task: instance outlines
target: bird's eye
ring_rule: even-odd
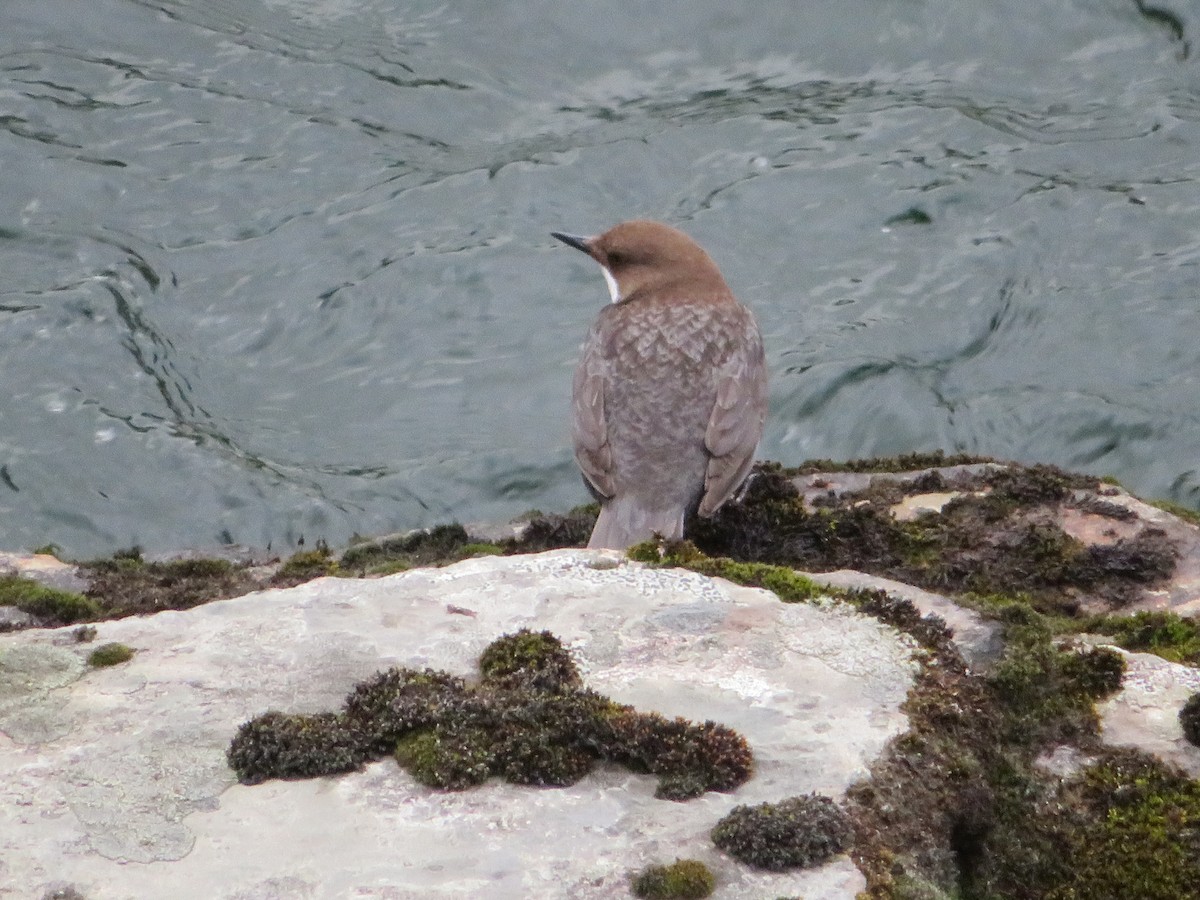
[[[606,254],[608,263],[611,265],[621,265],[627,262],[627,256],[625,252],[620,250],[612,250]]]

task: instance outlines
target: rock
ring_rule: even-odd
[[[927,476],[936,474],[949,481],[965,476],[973,476],[1003,469],[1004,465],[997,463],[967,463],[969,464],[930,467],[900,472],[847,472],[839,471],[819,472],[795,477],[793,481],[808,507],[812,508],[814,499],[832,494],[836,497],[865,490],[878,480],[907,486]],[[955,493],[943,500],[935,509],[940,509]]]
[[[1156,655],[1145,653],[1133,653],[1113,648],[1125,657],[1127,667],[1121,691],[1096,706],[1101,717],[1102,737],[1106,743],[1121,746],[1134,746],[1179,766],[1193,778],[1200,777],[1200,747],[1193,746],[1185,739],[1178,717],[1178,712],[1188,698],[1200,689],[1200,669],[1167,661]]]
[[[0,632],[17,630],[38,625],[39,619],[15,606],[5,605],[0,607]]]
[[[998,625],[971,610],[956,604],[947,597],[896,581],[852,570],[839,570],[826,573],[803,573],[818,584],[845,589],[883,590],[893,597],[908,600],[924,615],[937,615],[953,630],[953,642],[965,660],[973,669],[984,671],[1003,653],[1003,643]]]
[[[66,591],[81,592],[87,588],[87,581],[78,572],[76,566],[63,562],[50,554],[0,552],[0,575],[13,574],[36,581],[46,586]]]
[[[68,628],[0,636],[0,881],[27,889],[31,897],[67,883],[91,900],[161,896],[368,897],[606,898],[627,896],[630,872],[679,857],[700,859],[715,872],[718,898],[793,896],[852,899],[866,882],[845,855],[815,869],[786,873],[752,871],[721,854],[707,838],[712,826],[732,808],[813,792],[839,797],[907,723],[899,709],[917,670],[909,640],[840,603],[782,604],[774,595],[679,570],[649,569],[603,552],[557,551],[530,556],[484,558],[372,580],[324,579],[175,612],[97,623],[98,641],[119,641],[138,650],[130,662],[90,671]],[[549,629],[571,648],[587,686],[638,709],[726,725],[745,735],[756,756],[756,775],[738,790],[679,803],[654,799],[655,778],[606,765],[568,789],[529,788],[494,782],[467,791],[444,794],[419,786],[390,759],[342,777],[237,785],[224,754],[239,724],[271,708],[296,713],[336,710],[351,686],[387,666],[431,667],[470,676],[485,645],[522,627]]]

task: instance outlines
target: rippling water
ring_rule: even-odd
[[[1136,491],[1200,507],[1200,72],[1193,46],[1197,7],[1179,0],[969,0],[952,4],[907,0],[663,4],[342,0],[6,0],[0,13],[0,548],[55,542],[78,556],[136,544],[159,550],[229,541],[286,549],[302,535],[331,541],[447,520],[503,520],[533,507],[560,511],[586,498],[570,457],[567,393],[579,341],[608,294],[594,266],[549,239],[549,230],[595,231],[634,215],[665,218],[703,242],[763,325],[774,384],[762,456],[792,462],[944,447],[1113,474]]]

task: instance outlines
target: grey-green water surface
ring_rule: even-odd
[[[364,0],[4,0],[0,23],[0,548],[56,543],[77,556],[138,544],[153,550],[234,542],[285,549],[302,535],[331,541],[441,521],[504,520],[532,507],[560,511],[586,498],[570,457],[569,380],[581,337],[608,294],[593,264],[548,238],[551,229],[590,232],[638,215],[670,220],[704,243],[764,327],[772,377],[771,412],[760,456],[791,462],[818,456],[844,458],[943,447],[1114,474],[1136,491],[1200,506],[1200,69],[1192,46],[1200,8],[1182,0],[814,0],[810,2],[404,2]]]

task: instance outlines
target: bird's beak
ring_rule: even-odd
[[[588,242],[591,238],[559,232],[551,232],[551,236],[564,243],[589,255],[593,254]]]

